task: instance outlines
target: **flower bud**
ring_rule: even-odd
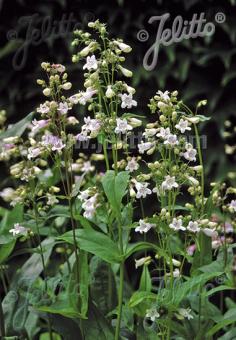
[[[70,90],[72,86],[73,85],[69,82],[67,82],[61,86],[64,90]]]
[[[43,90],[43,94],[48,97],[49,96],[51,95],[51,91],[50,88],[46,88]]]
[[[129,70],[119,65],[118,67],[122,73],[125,77],[132,77],[133,73]]]
[[[108,84],[107,89],[105,94],[107,98],[112,98],[115,94],[115,93],[112,89],[111,85],[109,85]]]

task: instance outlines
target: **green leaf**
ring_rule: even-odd
[[[111,266],[107,263],[103,261],[98,257],[94,256],[90,262],[90,274],[91,278],[90,293],[92,298],[95,302],[99,309],[103,314],[103,315],[107,315],[110,311],[116,308],[117,304],[117,295],[116,284],[113,272]],[[110,279],[110,286],[109,283],[109,277]]]
[[[65,317],[75,319],[73,318],[78,318],[82,317],[82,316],[77,309],[76,310],[74,306],[71,306],[68,300],[68,295],[64,293],[61,293],[58,298],[57,301],[52,304],[48,306],[35,306],[34,308],[39,311],[55,314],[58,314]]]
[[[80,175],[79,181],[78,179],[75,183],[75,185],[72,191],[71,195],[72,197],[76,197],[78,194],[80,190],[84,177],[85,174],[84,173],[81,177]]]
[[[100,232],[93,230],[84,230],[80,229],[76,231],[76,240],[79,248],[83,250],[87,251],[101,258],[105,261],[111,263],[119,263],[121,260],[121,255],[119,250],[116,244],[106,235]],[[74,244],[73,239],[73,232],[69,231],[58,238],[61,240],[63,240],[71,244]]]
[[[16,241],[17,240],[12,240],[11,242],[1,245],[0,246],[0,264],[2,264],[8,257],[11,253],[14,248]]]
[[[5,131],[0,134],[0,140],[6,138],[16,136],[21,137],[21,136],[24,132],[32,120],[34,114],[35,113],[31,112],[24,118],[15,124],[11,126],[8,130]]]
[[[145,242],[136,242],[138,243],[129,244],[124,255],[125,260],[126,259],[132,255],[134,253],[139,251],[148,250],[148,249],[156,251],[160,256],[165,258],[168,259],[169,259],[169,257],[167,253],[163,250],[154,244],[153,243]]]
[[[149,300],[153,302],[156,301],[156,295],[153,293],[145,291],[136,291],[131,297],[129,301],[129,307],[132,308],[138,305],[144,301],[148,301]]]
[[[102,183],[104,191],[113,210],[118,214],[120,214],[122,198],[124,197],[128,185],[129,177],[129,173],[126,171],[119,172],[116,176],[115,171],[109,170],[102,179]]]
[[[143,265],[143,269],[140,281],[139,290],[140,291],[142,291],[151,292],[152,288],[152,282],[148,267],[147,265]]]
[[[86,334],[86,339],[90,340],[94,339],[101,340],[110,340],[114,339],[114,333],[113,329],[105,318],[100,312],[94,303],[90,302],[89,304],[88,319],[86,320],[82,320],[83,327],[84,331],[84,334]]]

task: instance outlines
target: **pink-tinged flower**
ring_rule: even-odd
[[[234,229],[232,224],[228,222],[225,222],[225,227],[224,225],[225,231],[226,233],[230,233],[234,232]]]
[[[230,205],[229,203],[229,207],[231,211],[236,212],[236,200],[231,200]]]
[[[141,233],[141,234],[143,233],[147,233],[150,229],[155,227],[155,224],[148,223],[141,219],[139,220],[139,224],[135,229],[135,231]]]
[[[94,132],[98,132],[101,126],[101,121],[97,119],[91,119],[89,115],[88,117],[85,117],[84,120],[85,124],[83,125],[82,130],[88,131],[92,133]]]
[[[90,56],[92,57],[88,56],[86,59],[86,63],[83,67],[83,69],[94,70],[96,70],[98,67],[98,65],[95,55]]]
[[[209,237],[213,238],[217,238],[218,234],[218,232],[214,229],[216,228],[212,229],[208,228],[203,228],[202,230],[206,236],[207,235]]]
[[[28,229],[23,226],[22,227],[19,223],[15,223],[14,226],[14,228],[9,230],[9,232],[13,234],[13,236],[27,236],[28,232]]]
[[[63,115],[67,114],[68,110],[69,110],[71,109],[66,102],[60,102],[59,105],[58,109],[57,109],[60,114]]]
[[[43,137],[42,145],[43,145],[50,148],[53,151],[61,151],[65,146],[62,141],[59,137],[48,134],[44,136]]]
[[[65,71],[65,66],[61,64],[53,64],[52,63],[51,68],[60,73],[66,72]]]
[[[41,153],[42,152],[41,148],[37,147],[30,147],[28,150],[28,157],[29,161],[30,159],[38,157]]]
[[[85,105],[92,97],[93,95],[97,93],[97,90],[93,89],[95,88],[89,87],[88,87],[85,92],[80,92],[78,95],[78,101],[81,105]]]
[[[32,122],[33,128],[32,126],[32,131],[36,131],[45,127],[47,127],[50,121],[49,119],[47,120],[38,120],[38,122],[35,118]]]
[[[86,131],[82,131],[82,132],[76,135],[76,140],[80,142],[88,141],[90,138],[90,136],[88,136]]]
[[[85,161],[87,162],[84,162],[82,167],[81,170],[81,171],[86,173],[91,172],[95,170],[95,168],[91,163],[90,161]]]
[[[194,253],[196,249],[196,245],[194,244],[190,245],[187,249],[188,256],[189,254],[191,257]]]

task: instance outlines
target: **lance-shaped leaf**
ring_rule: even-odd
[[[96,230],[91,230],[87,229],[87,230],[80,229],[76,231],[76,240],[79,248],[86,251],[91,253],[101,258],[105,261],[111,263],[119,263],[122,257],[118,248],[116,244],[106,235],[100,232],[94,231]],[[73,238],[73,233],[74,232],[70,231],[59,237],[59,239],[74,245]]]
[[[120,210],[122,199],[125,195],[128,184],[129,178],[129,173],[126,171],[119,172],[116,176],[115,171],[109,170],[102,179],[102,183],[104,191],[112,208],[116,213],[120,214]]]

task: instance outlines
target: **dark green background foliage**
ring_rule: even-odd
[[[208,166],[207,170],[214,178],[225,177],[228,171],[232,170],[234,158],[227,158],[224,151],[224,121],[229,118],[232,120],[235,114],[236,57],[236,0],[230,0],[219,1],[187,0],[163,1],[165,0],[133,1],[118,0],[94,1],[64,0],[56,0],[50,1],[0,0],[0,9],[1,47],[0,54],[1,64],[0,68],[1,84],[0,107],[7,110],[9,121],[14,122],[34,109],[43,99],[39,87],[36,83],[36,79],[42,76],[40,65],[42,61],[47,61],[66,64],[74,92],[82,88],[81,66],[71,64],[72,49],[71,44],[73,27],[85,28],[88,21],[98,18],[103,22],[107,22],[111,35],[121,37],[133,47],[133,53],[127,57],[127,64],[134,72],[133,84],[137,89],[137,98],[139,105],[136,113],[149,114],[147,107],[148,99],[154,94],[157,89],[179,90],[181,97],[193,106],[201,99],[208,99],[208,105],[203,113],[212,117],[211,121],[206,123],[202,132],[208,136],[205,157]],[[214,22],[216,12],[223,12],[226,16],[226,21],[222,24],[216,24],[216,29],[213,36],[188,40],[161,48],[158,62],[154,70],[149,72],[145,70],[142,63],[144,55],[150,46],[154,43],[157,30],[157,23],[152,25],[147,23],[151,16],[163,14],[168,12],[172,15],[168,22],[169,28],[176,15],[180,14],[185,19],[190,20],[193,14],[204,12],[208,21]],[[33,29],[39,28],[40,37],[34,36],[34,42],[27,45],[26,35],[29,31],[29,23],[32,19],[24,19],[35,14],[32,25]],[[58,30],[58,22],[58,21],[71,18],[67,34],[55,34],[54,27]],[[136,37],[140,29],[146,29],[150,35],[146,42],[140,42]],[[47,19],[51,29],[43,33],[43,25]],[[22,57],[23,46],[26,49],[25,62],[19,67]]]

